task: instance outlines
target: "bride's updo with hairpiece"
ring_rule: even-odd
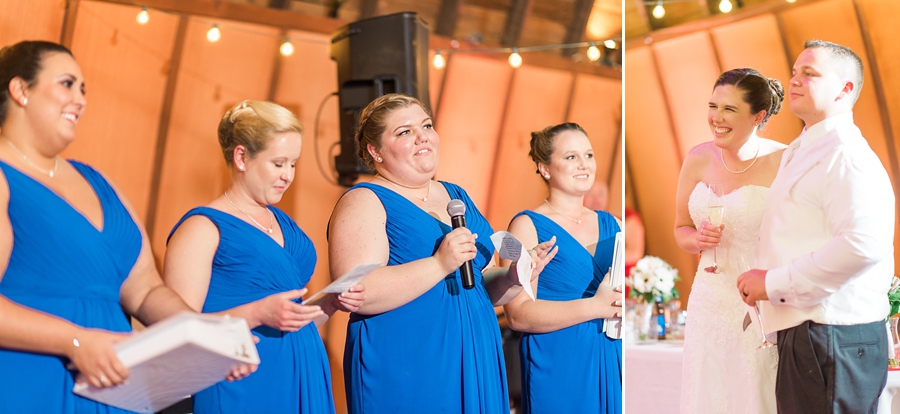
[[[774,78],[767,78],[755,69],[749,68],[731,69],[721,74],[714,85],[714,88],[723,85],[731,85],[743,92],[743,101],[750,105],[753,115],[765,110],[766,114],[758,126],[761,130],[769,118],[780,111],[784,97],[784,89],[782,83]]]

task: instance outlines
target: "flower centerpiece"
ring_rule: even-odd
[[[891,358],[889,358],[889,369],[896,370],[900,369],[900,316],[897,315],[900,310],[900,278],[893,276],[892,283],[888,293],[888,299],[890,307],[889,313],[887,317],[888,326],[890,334],[889,339],[890,352]]]
[[[626,280],[626,284],[630,287],[629,297],[636,298],[637,302],[634,307],[634,327],[635,339],[639,341],[653,340],[664,335],[665,329],[658,324],[665,324],[664,317],[658,316],[656,330],[653,329],[652,321],[653,309],[657,300],[664,303],[680,296],[675,288],[675,282],[679,280],[678,271],[666,262],[658,257],[652,256],[643,256],[630,271],[629,276]]]
[[[681,280],[678,276],[678,271],[666,262],[658,257],[648,255],[641,258],[631,270],[628,278],[626,282],[631,288],[630,293],[630,297],[636,297],[640,301],[647,303],[654,303],[657,297],[661,298],[662,302],[667,302],[680,296],[675,288],[675,282]]]

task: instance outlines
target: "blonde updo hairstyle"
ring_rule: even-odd
[[[565,131],[575,131],[580,132],[586,136],[588,135],[581,126],[575,123],[569,122],[547,127],[542,130],[531,133],[530,149],[529,155],[535,163],[537,167],[536,171],[546,183],[547,179],[540,173],[539,164],[550,165],[554,142],[556,136]]]
[[[433,116],[430,111],[419,99],[402,94],[392,93],[377,98],[368,104],[361,113],[355,137],[357,144],[357,156],[364,161],[369,169],[374,169],[374,160],[368,149],[368,145],[372,145],[376,150],[380,150],[383,144],[382,136],[387,127],[387,119],[392,112],[417,104],[429,117]]]
[[[265,101],[245,100],[238,103],[225,113],[218,126],[218,138],[226,163],[230,167],[234,167],[234,149],[239,145],[244,146],[247,156],[253,158],[264,149],[273,138],[274,133],[295,132],[302,134],[303,128],[299,121],[289,110],[275,103]]]

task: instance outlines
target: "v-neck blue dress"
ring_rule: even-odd
[[[496,316],[482,277],[482,270],[490,263],[494,249],[489,237],[494,231],[465,192],[455,184],[443,183],[451,198],[465,202],[467,227],[479,236],[476,241],[478,252],[473,264],[476,285],[471,290],[463,288],[457,271],[448,275],[440,282],[417,298],[398,308],[376,315],[351,314],[344,355],[345,383],[350,414],[399,413],[509,413],[508,391],[500,335]],[[432,256],[452,228],[433,217],[390,189],[364,182],[351,189],[366,188],[374,192],[382,202],[387,216],[385,225],[390,249],[388,266],[400,265]]]
[[[52,190],[0,160],[0,166],[8,182],[10,194],[8,210],[13,236],[13,245],[8,265],[0,283],[0,294],[21,305],[60,317],[80,326],[118,332],[131,332],[131,325],[120,305],[120,288],[129,275],[141,251],[142,241],[140,230],[112,187],[95,169],[71,160],[71,165],[88,181],[98,197],[103,211],[102,229],[96,228],[88,219]],[[75,374],[64,367],[69,361],[64,357],[0,349],[0,413],[108,413],[125,412],[71,393]]]
[[[602,330],[603,319],[596,319],[552,332],[540,334],[524,333],[520,342],[520,356],[522,367],[523,409],[525,413],[596,413],[617,414],[622,413],[622,340],[610,340]],[[557,235],[558,254],[545,267],[539,277],[536,295],[538,300],[565,301],[592,297],[611,266],[616,233],[620,230],[614,217],[607,212],[597,211],[600,238],[592,255],[574,238],[551,219],[532,211],[524,211],[517,215],[525,214],[532,219],[540,242],[544,242]]]
[[[253,334],[261,339],[257,346],[261,362],[256,372],[243,379],[233,382],[222,381],[194,395],[194,413],[289,413],[326,414],[334,412],[330,370],[324,345],[313,322],[295,332],[284,332],[264,325],[253,329]],[[219,243],[213,259],[209,288],[202,311],[206,313],[223,311],[261,299],[273,294],[305,287],[313,274],[317,258],[313,243],[289,216],[273,206],[268,206],[275,216],[284,236],[284,247],[255,226],[222,211],[206,207],[197,207],[188,212],[173,228],[173,233],[185,219],[199,214],[212,221],[219,229]]]

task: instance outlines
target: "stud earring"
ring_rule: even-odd
[[[240,171],[244,171],[244,167],[243,166],[239,166],[238,169]]]
[[[28,98],[26,97],[24,97],[22,102],[22,106],[24,107],[27,106],[28,100]]]
[[[549,174],[545,174],[544,177],[544,178],[548,180],[550,179],[550,175]]]
[[[382,162],[382,157],[377,157],[376,160],[378,162]]]

